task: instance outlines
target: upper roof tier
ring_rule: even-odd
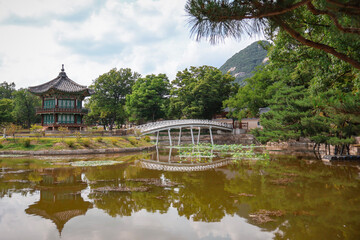
[[[57,90],[62,92],[73,93],[81,93],[83,92],[85,96],[90,96],[93,92],[93,90],[86,87],[87,86],[80,85],[68,78],[64,70],[64,65],[62,65],[62,67],[61,71],[58,76],[54,79],[46,83],[37,86],[29,87],[29,91],[35,94],[39,95],[47,92],[52,89]]]

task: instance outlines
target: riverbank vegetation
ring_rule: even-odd
[[[93,138],[77,136],[78,137],[64,138],[12,138],[0,139],[0,151],[13,150],[38,151],[36,150],[65,150],[88,149],[95,149],[118,148],[130,148],[152,146],[152,145],[147,137],[140,138],[132,137],[99,137]]]

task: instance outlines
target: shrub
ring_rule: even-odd
[[[150,142],[150,137],[149,136],[145,136],[143,139],[147,142]]]
[[[60,133],[62,141],[64,141],[64,138],[68,131],[68,128],[64,127],[59,127],[58,130]]]
[[[75,131],[75,136],[78,143],[81,143],[81,139],[82,137],[80,132],[78,130],[76,133]]]
[[[128,138],[128,141],[133,145],[137,145],[138,144],[138,140],[134,138]]]
[[[90,139],[86,138],[82,140],[82,142],[83,146],[88,147],[92,144],[91,143]]]
[[[30,147],[31,140],[29,139],[23,139],[22,143],[24,147],[28,148],[29,147]]]
[[[30,129],[38,139],[42,136],[44,132],[42,130],[42,126],[34,124],[32,124]]]
[[[117,143],[117,140],[115,139],[111,139],[111,143],[114,145],[118,144]]]
[[[96,141],[100,143],[103,142],[103,138],[102,137],[98,137],[97,136]]]
[[[73,148],[75,145],[75,141],[73,140],[67,140],[66,143],[68,146],[68,147]]]
[[[0,145],[0,149],[4,147],[3,146],[1,142]]]

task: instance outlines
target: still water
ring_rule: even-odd
[[[270,160],[229,162],[212,168],[210,164],[225,160],[218,157],[201,163],[186,161],[179,164],[176,150],[169,155],[168,150],[160,150],[159,154],[155,152],[133,155],[114,155],[71,157],[43,157],[39,158],[11,157],[0,157],[0,240],[17,239],[107,239],[247,239],[360,239],[360,171],[358,164],[327,164],[310,156],[305,157],[281,155],[271,155]],[[159,163],[161,170],[146,169]],[[183,166],[190,167],[184,171]],[[198,165],[203,167],[195,169]]]

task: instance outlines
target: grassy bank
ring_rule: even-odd
[[[48,150],[65,150],[88,149],[95,149],[118,148],[130,148],[152,146],[148,137],[145,137],[138,139],[134,137],[98,137],[94,138],[84,137],[76,137],[72,138],[20,138],[14,139],[10,138],[4,139],[0,139],[0,151],[5,150],[23,150],[27,151]]]

